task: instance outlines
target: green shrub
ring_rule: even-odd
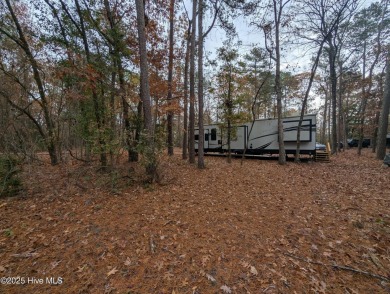
[[[137,147],[137,151],[142,155],[140,163],[146,168],[147,174],[147,182],[159,181],[159,175],[157,171],[157,167],[158,167],[163,150],[166,146],[165,138],[166,138],[165,130],[163,126],[156,126],[152,145],[150,145],[150,139],[148,138],[146,133],[141,133],[141,137],[139,143]]]
[[[22,186],[21,179],[17,176],[20,171],[17,165],[17,160],[6,156],[0,156],[0,197],[7,196],[13,196],[17,194],[21,190]]]

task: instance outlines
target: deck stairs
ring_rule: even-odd
[[[320,162],[329,163],[330,161],[330,153],[326,150],[317,150],[315,154],[315,160],[316,162]]]

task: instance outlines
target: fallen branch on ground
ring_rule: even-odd
[[[326,267],[333,267],[333,268],[342,270],[349,271],[360,274],[379,279],[383,281],[390,282],[390,279],[384,276],[377,274],[357,269],[347,266],[335,264],[326,264],[318,261],[314,261],[306,258],[297,256],[287,253],[282,253],[285,255],[292,258],[303,261],[308,263],[325,266]]]
[[[17,258],[24,258],[35,257],[39,256],[39,254],[35,252],[23,252],[25,253],[17,254],[13,254],[10,256]]]
[[[150,235],[149,243],[150,247],[150,250],[153,255],[156,251],[156,245],[153,239],[153,235]]]

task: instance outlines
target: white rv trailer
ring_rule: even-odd
[[[279,153],[278,132],[277,119],[263,119],[259,120],[255,120],[252,128],[252,122],[232,127],[231,150],[232,153],[242,154],[246,148],[246,154],[258,155],[265,154],[275,154]],[[204,152],[216,152],[223,153],[228,151],[227,136],[227,128],[218,124],[204,125]],[[300,153],[305,154],[314,155],[316,147],[316,114],[308,114],[303,117],[300,136]],[[286,154],[295,154],[297,145],[297,132],[300,116],[283,118],[284,139]],[[198,151],[199,130],[195,129],[195,150]]]

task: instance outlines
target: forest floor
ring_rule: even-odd
[[[102,173],[94,166],[72,163],[56,166],[32,164],[24,166],[21,174],[25,189],[19,196],[0,199],[0,277],[15,277],[15,279],[2,279],[0,293],[260,293],[390,293],[390,168],[383,168],[381,162],[376,160],[370,150],[365,150],[359,158],[354,150],[348,150],[330,158],[330,163],[289,163],[280,167],[276,161],[254,160],[234,160],[229,165],[223,157],[206,157],[206,170],[200,170],[181,160],[179,153],[169,160],[163,157],[160,169],[162,183],[150,185],[142,183],[140,167],[122,162],[114,172]],[[6,285],[12,282],[24,285]]]

